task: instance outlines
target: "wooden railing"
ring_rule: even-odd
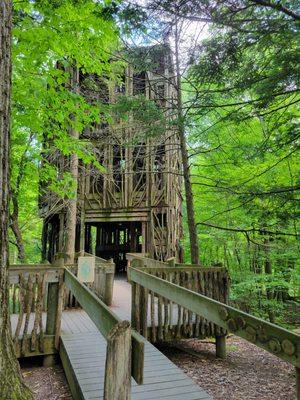
[[[107,341],[107,348],[104,391],[104,400],[121,399],[125,400],[130,399],[131,375],[139,384],[143,383],[144,351],[144,339],[134,331],[130,329],[130,325],[128,321],[122,321],[108,308],[106,304],[97,297],[87,286],[80,282],[74,274],[65,268],[65,282],[66,286],[73,294],[82,307],[93,321],[100,332]]]
[[[77,276],[77,261],[79,256],[86,256],[95,258],[95,277],[94,282],[86,285],[108,306],[112,305],[113,295],[113,288],[115,269],[115,265],[112,259],[108,260],[103,259],[92,254],[85,252],[80,252],[75,254],[75,265],[69,265],[68,268]],[[67,289],[65,292],[64,301],[64,308],[75,308],[79,307],[78,302],[72,292]],[[60,260],[63,254],[57,253],[54,261]]]
[[[221,339],[226,334],[226,330],[197,314],[169,300],[165,297],[141,287],[133,282],[132,285],[132,324],[137,331],[154,343],[160,341],[167,341],[184,338],[201,338],[214,336]],[[202,294],[224,303],[228,303],[229,283],[227,269],[218,267],[207,268],[198,266],[177,264],[173,258],[166,262],[162,262],[144,257],[140,256],[130,261],[140,268],[139,269],[157,277]]]
[[[143,307],[146,308],[145,304],[147,301],[147,291],[150,291],[194,313],[219,326],[226,331],[232,332],[237,335],[290,363],[296,367],[297,391],[297,399],[300,400],[300,336],[295,333],[243,312],[228,305],[196,292],[178,285],[178,282],[171,282],[149,273],[146,269],[140,268],[141,263],[139,259],[133,260],[132,265],[128,272],[129,278],[133,285],[138,286],[144,293],[144,302]],[[219,352],[224,358],[225,354],[225,337],[224,340],[219,342]]]
[[[55,353],[58,346],[63,295],[63,268],[55,267],[48,264],[42,264],[38,265],[12,265],[9,269],[9,296],[11,318],[12,334],[16,353],[18,357],[24,357],[43,354],[44,355],[50,355]]]
[[[115,269],[115,265],[113,259],[107,260],[101,258],[94,255],[95,259],[95,278],[94,282],[91,286],[91,290],[104,301],[105,304],[109,306],[112,304],[113,294],[113,288]],[[85,252],[84,255],[87,256],[94,256],[90,254]]]

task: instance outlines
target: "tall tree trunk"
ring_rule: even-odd
[[[0,104],[0,146],[1,150],[0,155],[0,223],[0,383],[0,398],[8,400],[19,399],[33,399],[32,394],[24,384],[21,375],[19,365],[15,356],[11,335],[9,311],[8,306],[9,302],[8,279],[8,237],[9,215],[9,177],[10,121],[11,85],[11,37],[12,15],[12,4],[11,0],[0,1]]]
[[[65,225],[65,261],[68,263],[74,263],[75,242],[76,234],[77,210],[77,199],[78,177],[78,155],[74,152],[70,157],[70,173],[74,182],[74,196],[68,200],[67,205],[67,209]],[[79,72],[78,68],[74,67],[71,70],[71,88],[74,92],[78,92],[79,84]],[[71,128],[70,131],[70,135],[75,139],[79,139],[79,134],[75,129]]]
[[[176,69],[177,91],[177,107],[178,129],[180,143],[180,147],[182,160],[184,181],[187,215],[189,234],[191,257],[191,262],[194,264],[199,264],[199,249],[197,232],[197,228],[195,220],[194,201],[191,180],[190,173],[190,169],[185,132],[184,117],[183,113],[181,80],[179,54],[179,40],[178,23],[176,20],[175,25],[175,65]]]

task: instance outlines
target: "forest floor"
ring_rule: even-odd
[[[161,351],[216,400],[295,400],[295,369],[290,365],[259,348],[235,336],[227,338],[227,360],[216,359],[215,354],[215,344],[207,340],[201,341],[192,339],[187,341],[179,342],[176,347],[172,345],[159,347]],[[63,370],[60,365],[50,368],[41,367],[37,365],[33,366],[23,365],[22,372],[26,383],[33,391],[35,400],[72,400]]]
[[[63,369],[61,365],[56,365],[53,367],[43,367],[39,365],[39,362],[31,366],[27,363],[22,365],[22,372],[25,382],[30,389],[33,393],[35,400],[72,400],[71,392],[70,392]]]
[[[217,359],[215,356],[215,344],[207,340],[202,341],[191,339],[191,340],[179,342],[175,348],[173,345],[160,347],[160,350],[179,367],[200,386],[205,390],[216,400],[294,400],[296,397],[296,387],[295,368],[289,364],[256,346],[246,341],[235,336],[232,336],[227,339],[227,355],[226,360]]]

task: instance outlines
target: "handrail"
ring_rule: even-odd
[[[178,285],[152,275],[132,266],[128,272],[129,278],[132,282],[138,284],[191,311],[201,315],[205,318],[214,323],[253,343],[258,346],[295,366],[298,369],[296,374],[299,374],[300,362],[300,336],[283,328],[243,312],[230,306],[205,296],[182,287]]]
[[[138,267],[139,270],[144,271],[149,273],[156,272],[168,272],[168,273],[184,271],[189,272],[194,271],[198,271],[213,272],[220,271],[226,269],[223,267],[206,267],[186,264],[186,266],[183,264],[180,265],[182,266],[178,266],[180,264],[175,264],[176,266],[172,266],[168,265],[160,267]]]
[[[101,262],[101,264],[109,264],[106,266],[110,266],[115,263],[112,262],[114,261],[104,259],[93,254],[86,252],[84,252],[84,256],[90,256],[95,258],[95,260]]]
[[[126,258],[128,262],[128,266],[130,267],[131,263],[134,259],[142,260],[145,266],[148,267],[154,265],[162,267],[168,266],[169,265],[168,262],[164,262],[159,260],[154,260],[154,259],[150,257],[146,257],[144,254],[146,253],[126,253]]]
[[[95,324],[101,333],[106,339],[111,331],[121,320],[118,316],[111,311],[109,307],[94,294],[87,286],[80,282],[76,276],[65,267],[65,284],[67,287],[73,294],[82,307],[87,313],[91,319]],[[132,346],[132,375],[138,384],[143,384],[144,353],[144,339],[136,332],[132,330],[131,332]]]
[[[49,264],[13,264],[9,265],[9,272],[21,271],[46,271],[56,269],[56,270],[63,269],[62,267],[57,267],[56,265],[53,269],[53,265]]]

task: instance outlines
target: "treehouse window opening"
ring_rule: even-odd
[[[154,95],[155,101],[158,106],[162,106],[164,101],[165,101],[165,88],[164,84],[160,83],[154,86]]]
[[[146,76],[145,72],[140,72],[142,73],[134,74],[133,77],[133,95],[144,95],[146,90]]]
[[[155,58],[154,63],[155,65],[153,69],[153,72],[158,75],[162,75],[164,74],[165,66],[165,58],[163,53],[161,52],[159,52],[155,54]]]

